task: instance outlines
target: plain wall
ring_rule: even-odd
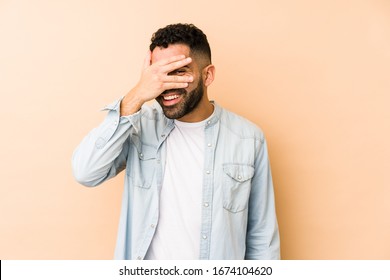
[[[390,132],[390,2],[386,0],[321,0],[183,1],[70,0],[66,1],[34,0],[0,0],[0,83],[1,105],[0,112],[1,132],[0,159],[0,259],[112,259],[114,250],[123,185],[123,174],[97,188],[85,188],[74,181],[71,171],[71,157],[74,149],[85,135],[102,121],[106,114],[99,109],[125,94],[137,82],[152,33],[167,24],[179,22],[194,23],[206,33],[211,45],[217,77],[209,89],[210,97],[221,105],[248,118],[262,128],[267,138],[276,194],[276,204],[281,236],[282,259],[390,259],[390,186],[389,182]]]

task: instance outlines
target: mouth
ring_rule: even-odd
[[[159,96],[161,97],[159,97],[163,105],[167,107],[175,105],[181,101],[183,93],[171,92],[169,93],[164,93]]]
[[[180,95],[176,94],[174,95],[162,96],[163,100],[166,101],[170,101],[176,99],[180,97]]]

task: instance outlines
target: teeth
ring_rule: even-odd
[[[172,95],[170,96],[163,96],[164,100],[171,100],[175,99],[179,97],[179,95]]]

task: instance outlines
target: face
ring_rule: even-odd
[[[198,107],[204,95],[204,86],[202,77],[195,58],[192,56],[193,62],[168,74],[171,75],[192,75],[194,79],[192,83],[190,83],[188,87],[184,89],[173,89],[165,91],[159,96],[156,99],[162,108],[166,117],[172,119],[180,119],[191,112]],[[190,56],[190,51],[188,46],[181,44],[173,44],[164,49],[164,48],[157,47],[153,50],[152,57],[152,63],[153,63],[161,59],[176,55],[183,54],[187,57]]]

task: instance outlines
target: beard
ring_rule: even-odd
[[[161,96],[155,98],[162,108],[164,114],[167,118],[172,119],[179,119],[183,117],[187,114],[191,112],[197,107],[200,102],[202,98],[204,93],[203,85],[203,81],[204,80],[200,79],[196,88],[189,92],[184,89],[175,89],[164,91],[162,94],[173,92],[181,95],[182,100],[178,103],[174,105],[170,106],[164,106],[163,101],[163,97]]]

